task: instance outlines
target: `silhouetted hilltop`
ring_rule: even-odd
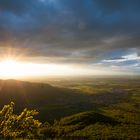
[[[44,115],[40,115],[43,116],[45,118],[47,114],[51,114],[50,115],[52,119],[55,118],[56,115],[52,115],[55,111],[55,109],[59,109],[57,110],[57,116],[60,113],[62,115],[65,113],[61,113],[66,109],[67,111],[67,107],[72,106],[79,108],[79,104],[86,104],[90,98],[85,94],[83,94],[77,93],[72,90],[67,89],[63,88],[54,87],[48,84],[37,83],[33,83],[15,80],[10,80],[0,80],[0,107],[11,102],[12,100],[17,105],[15,109],[16,109],[17,112],[21,111],[23,108],[27,107],[33,109],[37,109]],[[85,106],[89,106],[90,103],[89,103]],[[71,114],[70,110],[69,112],[68,114]],[[58,110],[61,110],[60,111],[58,114]],[[65,114],[66,115],[67,115],[67,113]]]
[[[85,93],[80,93],[77,91],[69,89],[57,87],[52,86],[48,84],[36,83],[27,82],[15,80],[9,79],[11,80],[0,80],[0,107],[1,109],[3,105],[8,104],[12,101],[17,105],[15,108],[16,112],[20,112],[23,108],[36,109],[40,112],[40,116],[39,116],[42,120],[46,120],[46,116],[50,119],[52,120],[66,116],[71,115],[78,112],[90,110],[97,107],[97,106],[111,104],[120,101],[121,99],[125,99],[127,97],[127,93],[123,93],[119,91],[117,92],[115,91],[111,93],[105,93],[98,95],[99,94],[94,95],[90,95]]]

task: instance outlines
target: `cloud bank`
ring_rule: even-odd
[[[140,53],[140,27],[139,29],[140,21],[140,1],[138,0],[92,0],[9,0],[0,0],[0,54],[6,53],[7,49],[12,48],[14,54],[18,55],[24,53],[25,59],[45,63],[49,62],[54,63],[71,64],[89,66],[94,67],[98,64],[102,65],[103,67],[107,66],[113,67],[115,66],[120,68],[129,66],[133,67],[130,71],[138,74],[140,73],[139,60],[129,59],[123,57],[126,56],[132,56],[134,53],[139,59]]]

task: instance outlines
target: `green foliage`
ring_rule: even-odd
[[[117,112],[117,108],[115,111],[115,109],[111,111],[112,110],[106,110],[106,112],[101,112],[104,113],[102,114],[100,114],[92,112],[87,112],[81,113],[67,117],[63,118],[59,121],[54,123],[53,127],[52,125],[52,130],[54,131],[56,136],[61,136],[59,137],[65,136],[76,137],[74,136],[81,137],[81,138],[84,137],[91,139],[136,139],[140,139],[140,136],[139,131],[140,133],[139,121],[136,120],[140,118],[135,118],[128,113],[128,112],[125,114],[122,113],[124,112]],[[137,112],[132,114],[138,116]],[[127,121],[128,117],[130,118],[129,122]],[[103,115],[103,114],[105,114],[108,116]],[[108,113],[108,114],[105,113],[109,112]],[[120,118],[124,117],[123,118],[123,119]]]
[[[38,131],[41,125],[41,121],[40,123],[39,121],[34,119],[33,116],[38,114],[39,113],[35,110],[30,110],[24,109],[22,113],[19,115],[17,115],[13,114],[14,104],[12,101],[9,105],[5,105],[1,111],[0,112],[0,133],[1,137],[6,137],[4,138],[11,137],[15,137],[13,138],[20,137],[27,137],[29,138],[37,136],[39,132]]]
[[[33,116],[38,114],[38,112],[34,110],[29,110],[25,109],[18,115],[13,114],[14,104],[12,101],[9,105],[5,105],[1,111],[0,112],[0,132],[1,138],[48,138],[53,139],[51,138],[62,139],[75,138],[75,137],[83,139],[134,139],[138,139],[140,138],[139,131],[140,133],[139,120],[139,112],[132,107],[130,108],[131,104],[127,105],[129,104],[124,102],[122,107],[121,103],[104,109],[99,113],[91,111],[81,113],[70,116],[63,118],[59,121],[55,120],[53,124],[52,125],[47,122],[43,124],[37,120],[34,119]],[[128,110],[127,112],[127,107],[129,107]]]

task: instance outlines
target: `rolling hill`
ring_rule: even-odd
[[[90,95],[85,93],[81,93],[77,91],[69,89],[57,87],[52,86],[48,84],[36,83],[27,82],[15,80],[0,80],[0,107],[1,109],[3,105],[10,103],[12,101],[16,104],[15,111],[19,112],[24,109],[22,108],[36,109],[40,112],[39,119],[44,120],[49,119],[47,120],[52,120],[84,111],[86,111],[94,109],[98,106],[112,104],[117,102],[123,99],[127,98],[128,94],[124,92],[125,93],[119,92],[121,91],[115,92],[117,91],[110,93],[105,93],[98,95],[99,94],[94,95]]]

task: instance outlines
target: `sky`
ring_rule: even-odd
[[[46,64],[49,68],[48,64],[53,65],[51,69],[55,69],[54,65],[60,66],[59,71],[63,72],[62,68],[67,67],[72,74],[78,74],[114,75],[118,74],[123,75],[140,75],[140,0],[0,0],[0,60],[4,59],[5,56],[18,57],[22,61],[40,64]]]

